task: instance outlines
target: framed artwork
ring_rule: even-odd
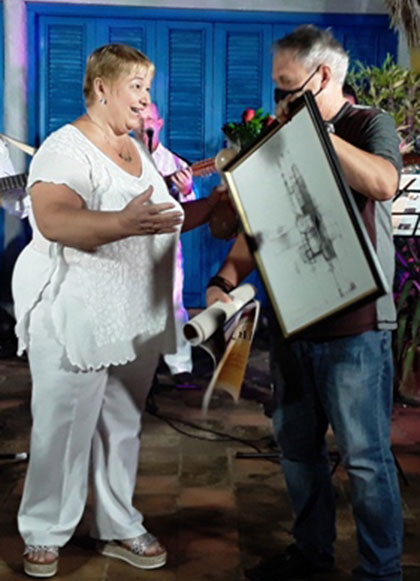
[[[350,190],[344,179],[338,160],[312,94],[308,91],[295,104],[295,111],[291,120],[283,126],[275,122],[250,148],[241,152],[222,169],[260,274],[284,336],[289,337],[306,329],[310,326],[353,305],[374,299],[388,290],[386,280]]]

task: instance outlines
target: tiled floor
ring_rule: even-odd
[[[291,541],[292,516],[282,475],[276,459],[237,458],[237,452],[255,453],[255,448],[273,453],[270,419],[264,414],[270,399],[267,354],[263,340],[259,337],[254,346],[242,398],[237,405],[224,395],[217,396],[206,420],[201,417],[200,407],[203,391],[183,391],[174,389],[167,375],[160,373],[160,387],[155,393],[156,415],[147,414],[135,502],[145,515],[147,525],[169,549],[169,562],[165,568],[148,572],[133,569],[129,565],[99,556],[93,551],[88,535],[89,505],[73,539],[61,552],[59,579],[85,581],[128,581],[132,579],[148,581],[239,581],[244,579],[244,570],[256,564],[260,558],[280,549]],[[408,481],[408,487],[402,482],[405,524],[405,580],[420,580],[420,410],[395,407],[392,432],[394,453]],[[0,452],[28,450],[30,381],[26,364],[15,359],[0,361]],[[27,464],[2,461],[0,467],[0,579],[10,581],[24,578],[21,568],[22,543],[17,533],[15,517]],[[334,476],[338,511],[337,570],[327,579],[341,581],[348,580],[350,570],[355,561],[355,534],[345,473],[339,464]],[[210,363],[206,356],[196,353],[196,371],[203,386],[210,371]],[[193,426],[227,434],[226,438]]]

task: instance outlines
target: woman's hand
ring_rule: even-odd
[[[152,204],[149,202],[153,192],[153,187],[149,186],[147,190],[129,202],[126,206],[120,213],[120,218],[121,224],[125,232],[129,235],[147,235],[171,233],[176,232],[177,228],[182,222],[183,217],[181,211],[167,211],[174,207],[174,204],[170,202],[166,203]]]
[[[227,293],[226,293],[220,288],[216,286],[211,286],[207,288],[206,295],[206,303],[207,307],[211,306],[214,303],[218,301],[225,302],[231,302],[232,300]]]

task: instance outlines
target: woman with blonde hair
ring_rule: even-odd
[[[30,167],[27,190],[30,194],[33,240],[22,252],[15,267],[13,283],[19,352],[27,351],[33,383],[31,455],[17,524],[25,542],[24,569],[29,576],[49,577],[57,573],[59,549],[70,539],[82,515],[86,500],[90,469],[94,496],[92,536],[98,540],[101,554],[122,559],[138,568],[153,569],[166,564],[166,550],[145,528],[142,515],[131,505],[137,470],[143,409],[160,353],[173,352],[175,345],[172,287],[176,248],[182,221],[186,230],[206,222],[221,193],[216,187],[208,198],[187,204],[184,210],[171,196],[143,146],[129,136],[145,106],[150,102],[149,92],[154,72],[153,65],[144,54],[126,45],[110,44],[95,50],[88,60],[84,86],[87,113],[51,134],[37,152]]]

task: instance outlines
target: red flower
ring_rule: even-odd
[[[268,116],[265,121],[265,126],[267,127],[271,125],[275,120],[275,117],[272,116]]]
[[[254,109],[250,108],[248,108],[243,112],[242,116],[242,120],[246,123],[250,121],[254,118],[256,113]]]

